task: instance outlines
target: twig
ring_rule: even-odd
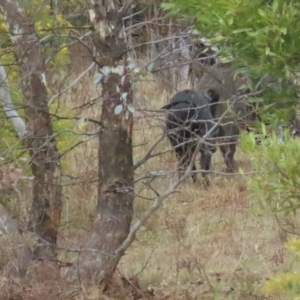
[[[179,186],[190,174],[197,155],[199,151],[201,146],[201,142],[198,142],[197,146],[194,152],[190,163],[185,173],[178,181],[171,185],[167,191],[160,196],[156,198],[154,202],[150,207],[143,215],[140,220],[135,223],[132,228],[129,234],[125,240],[122,244],[114,253],[117,257],[123,255],[126,250],[131,244],[135,239],[136,234],[140,228],[150,217],[154,212],[160,208],[164,200],[176,191],[176,190]],[[205,137],[210,134],[210,130],[205,136]]]
[[[153,251],[151,251],[146,263],[145,264],[141,269],[139,272],[134,275],[136,277],[142,273],[146,268],[150,261],[150,259],[153,253],[154,253],[154,249],[155,249],[153,246],[152,250]]]
[[[54,100],[56,98],[67,91],[68,90],[78,82],[84,75],[96,65],[94,61],[90,66],[77,77],[71,84],[62,91],[57,93],[58,94],[53,95],[48,102],[48,106],[50,106]]]
[[[82,144],[94,138],[92,137],[87,139],[86,139],[82,141],[80,141],[76,143],[68,149],[64,151],[64,152],[59,155],[59,159],[60,159],[69,152],[74,149],[81,144]]]
[[[79,120],[83,118],[81,117],[65,117],[59,116],[55,114],[51,113],[48,113],[49,115],[54,117],[60,120]],[[89,118],[85,118],[83,119],[89,122],[94,123],[98,125],[102,126],[102,123],[101,122],[94,119]]]
[[[138,162],[134,165],[134,170],[135,170],[147,161],[150,157],[155,157],[151,155],[151,154],[157,145],[164,139],[164,135],[162,135],[160,139],[153,145],[145,156]]]

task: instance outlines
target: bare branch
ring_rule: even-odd
[[[65,120],[79,120],[83,118],[81,117],[65,117],[57,115],[52,113],[48,113],[49,115],[54,117],[58,119]],[[96,124],[100,126],[102,126],[102,123],[101,122],[91,118],[84,118],[84,120],[85,120],[92,123]]]
[[[138,162],[134,165],[134,170],[141,166],[143,164],[152,157],[151,155],[156,146],[163,140],[164,136],[162,134],[162,137],[153,145],[145,156]]]
[[[176,191],[179,186],[190,174],[196,157],[200,149],[201,145],[201,141],[199,141],[196,148],[194,152],[190,163],[184,174],[180,179],[170,186],[168,190],[164,193],[155,199],[154,203],[150,206],[150,207],[143,215],[140,220],[135,223],[132,228],[128,236],[122,244],[114,253],[116,256],[120,256],[124,254],[124,253],[135,239],[136,234],[143,224],[149,219],[152,214],[162,206],[164,200]],[[209,131],[205,136],[205,137],[209,135],[210,133]]]
[[[58,93],[53,96],[52,96],[48,102],[48,106],[51,105],[55,98],[56,98],[62,94],[64,93],[71,88],[89,71],[96,65],[94,61],[90,66],[75,79],[71,84],[62,91]]]

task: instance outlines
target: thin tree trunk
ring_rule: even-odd
[[[112,0],[104,1],[99,0],[93,1],[90,11],[90,19],[95,31],[94,44],[99,54],[100,73],[102,73],[103,99],[101,120],[102,128],[99,137],[100,141],[99,156],[99,179],[98,202],[93,229],[89,238],[79,258],[79,272],[81,280],[93,285],[109,281],[110,280],[123,253],[116,255],[114,253],[126,238],[129,232],[133,211],[133,202],[134,198],[133,187],[133,179],[132,136],[133,119],[132,113],[125,109],[132,101],[131,85],[129,75],[122,59],[126,47],[123,28],[121,19],[122,15]],[[123,111],[115,115],[116,106],[123,104]]]
[[[0,203],[0,258],[1,256],[0,265],[0,273],[9,276],[25,276],[28,268],[30,264],[32,255],[30,250],[26,243],[25,239],[20,235],[16,224],[6,211],[4,207]]]
[[[181,59],[179,60],[182,62],[191,60],[191,57],[189,49],[186,40],[183,38],[185,37],[180,37],[180,47],[181,53],[179,54]],[[188,84],[189,82],[189,64],[187,64],[180,67],[180,81],[181,85],[183,84],[184,86]]]
[[[20,64],[20,71],[22,79],[22,89],[24,97],[26,120],[26,126],[29,133],[28,138],[24,139],[24,144],[30,153],[30,162],[33,174],[35,178],[33,185],[33,200],[30,215],[29,229],[33,231],[37,235],[40,246],[36,248],[35,255],[38,257],[51,257],[55,256],[56,249],[57,232],[59,227],[62,203],[61,201],[62,193],[59,157],[54,136],[50,117],[48,113],[47,98],[47,93],[45,83],[45,74],[46,68],[39,45],[33,22],[27,18],[26,14],[19,1],[14,0],[2,0],[0,3],[0,9],[5,23],[8,29],[11,41],[14,45],[15,56]]]
[[[9,84],[8,80],[7,75],[4,68],[0,61],[0,101],[2,101],[3,107],[4,110],[7,116],[11,121],[17,133],[20,138],[24,137],[28,132],[27,131],[26,126],[23,120],[19,115],[12,102],[10,92]]]

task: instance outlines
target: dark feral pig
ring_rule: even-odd
[[[219,127],[218,128],[218,141],[219,147],[224,159],[226,167],[226,172],[234,172],[235,168],[235,164],[234,155],[236,151],[236,147],[240,134],[240,129],[246,129],[248,122],[251,122],[255,120],[255,116],[252,112],[252,108],[247,102],[244,97],[238,97],[238,90],[234,79],[234,70],[227,67],[217,67],[209,66],[199,82],[197,90],[210,98],[212,102],[211,109],[212,116],[215,122],[221,118]]]
[[[210,100],[204,96],[192,90],[187,89],[179,92],[173,96],[169,104],[161,108],[169,110],[166,120],[166,133],[171,144],[175,149],[176,154],[178,161],[178,173],[180,178],[182,173],[188,166],[197,147],[197,137],[202,137],[208,133],[211,140],[207,143],[203,143],[200,147],[201,158],[200,159],[201,170],[208,171],[210,167],[211,157],[216,150],[212,139],[217,135],[217,130],[212,118],[209,106]],[[203,175],[206,186],[210,184],[206,176],[207,175],[204,171]],[[192,176],[194,183],[197,181],[197,174],[194,172]],[[197,171],[194,163],[192,167],[192,171]]]

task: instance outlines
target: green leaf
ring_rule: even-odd
[[[241,84],[243,85],[239,86],[238,90],[240,90],[250,87],[246,84]],[[237,73],[237,75],[238,75],[238,74]]]
[[[239,169],[239,173],[242,175],[244,175],[244,172],[242,168],[240,166]]]
[[[228,24],[230,27],[233,23],[233,17],[231,16],[228,20]]]
[[[128,93],[126,92],[124,93],[122,93],[121,98],[124,100],[128,99],[127,98]]]
[[[278,1],[274,0],[273,1],[272,10],[273,14],[275,14],[278,8]]]
[[[217,36],[211,39],[211,41],[215,43],[218,42],[222,41],[226,39],[225,37],[221,35],[217,35]]]
[[[148,75],[149,73],[145,70],[141,70],[136,74],[142,76],[143,77]]]
[[[132,113],[134,113],[135,109],[136,108],[132,105],[134,104],[128,104],[127,108],[129,112],[130,111]]]
[[[250,140],[252,144],[253,145],[257,144],[256,143],[254,134],[251,132],[249,135]]]
[[[262,123],[262,135],[265,136],[266,136],[266,128],[265,124]]]
[[[99,73],[95,73],[97,74],[94,74],[93,79],[93,83],[96,84],[99,82],[100,82],[101,78],[102,80],[103,75]]]
[[[148,72],[151,73],[153,69],[154,65],[153,61],[152,63],[149,64],[147,68]]]
[[[128,69],[131,70],[135,68],[136,66],[136,64],[135,63],[131,63],[128,65]]]
[[[280,31],[285,35],[287,34],[287,28],[282,27],[281,29],[280,27]]]
[[[116,106],[114,110],[114,114],[116,115],[120,114],[123,110],[123,106],[124,105],[120,104]]]
[[[258,9],[258,13],[261,17],[266,18],[267,16],[265,12],[266,11],[261,10],[263,9]]]
[[[111,68],[108,66],[104,66],[103,68],[102,66],[101,72],[104,73],[102,74],[106,76],[109,75],[110,71],[111,73]]]
[[[259,31],[253,31],[255,32],[251,31],[248,31],[246,32],[249,37],[257,37],[259,35]]]
[[[251,28],[240,28],[242,29],[237,29],[232,31],[233,34],[244,32],[248,32],[252,30]]]
[[[278,55],[273,52],[271,52],[269,47],[266,47],[265,54],[269,56],[276,56]]]

